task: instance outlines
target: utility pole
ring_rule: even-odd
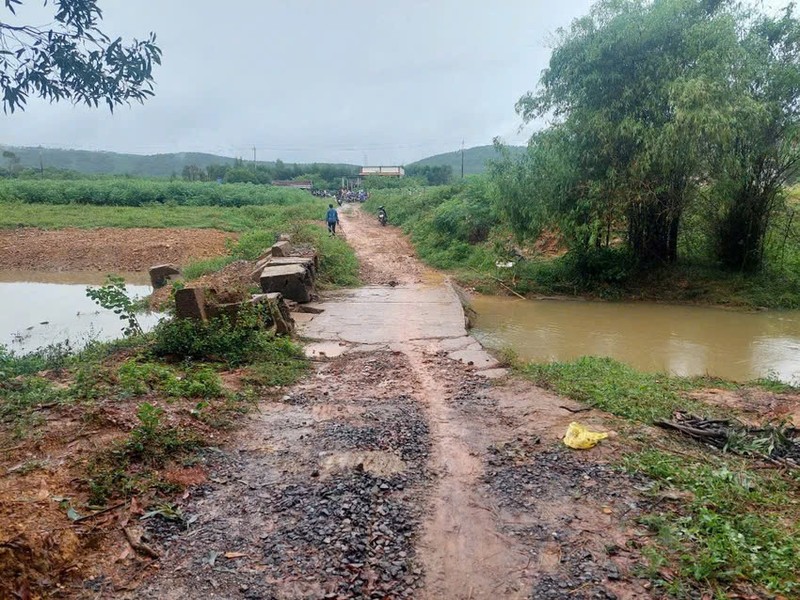
[[[461,179],[465,178],[464,177],[464,141],[462,138],[461,153]]]
[[[256,148],[254,145],[253,150],[253,162],[254,172],[256,169]]]

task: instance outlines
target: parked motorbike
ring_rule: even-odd
[[[378,211],[378,219],[381,225],[384,226],[387,224],[388,218],[386,211],[381,207]]]

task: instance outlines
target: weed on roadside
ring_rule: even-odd
[[[168,461],[176,459],[202,445],[202,439],[191,430],[178,427],[173,427],[164,421],[164,409],[149,403],[143,403],[138,407],[136,415],[138,423],[125,438],[119,440],[110,448],[96,455],[89,463],[87,470],[87,482],[91,498],[89,502],[102,505],[111,497],[126,497],[135,493],[142,493],[153,487],[160,486],[160,480],[154,470],[163,467]]]
[[[748,582],[761,586],[774,593],[792,594],[800,590],[800,531],[798,523],[797,483],[786,478],[779,472],[753,471],[745,461],[728,456],[707,456],[708,461],[700,462],[660,450],[646,450],[627,457],[623,465],[630,471],[647,475],[658,484],[650,493],[661,498],[677,497],[684,500],[670,502],[665,509],[644,518],[643,522],[657,535],[656,544],[649,551],[650,575],[669,592],[680,597],[689,588],[711,589],[721,593],[732,585]],[[675,575],[665,569],[674,564]]]
[[[576,400],[627,419],[648,423],[662,419],[669,419],[678,410],[702,415],[715,412],[712,408],[681,393],[691,389],[689,381],[662,374],[653,374],[641,372],[611,358],[583,357],[571,362],[523,365],[519,368],[521,373],[539,384]]]

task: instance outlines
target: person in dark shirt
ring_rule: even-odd
[[[338,212],[334,208],[332,204],[329,204],[329,209],[327,212],[326,219],[329,233],[332,237],[336,235],[336,226],[339,222]]]

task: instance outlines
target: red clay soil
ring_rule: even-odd
[[[124,229],[116,228],[43,230],[35,228],[0,230],[0,270],[61,271],[107,271],[136,272],[145,271],[155,264],[173,263],[180,265],[225,254],[227,240],[236,240],[236,234],[209,229],[162,229],[140,228]]]

